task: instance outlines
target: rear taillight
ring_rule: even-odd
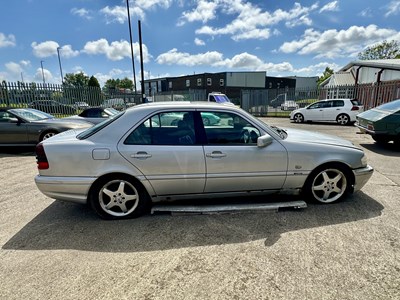
[[[358,106],[353,106],[351,109],[351,111],[356,111],[360,109]]]
[[[45,152],[44,147],[42,143],[40,143],[35,147],[37,166],[39,170],[49,169],[49,165]]]

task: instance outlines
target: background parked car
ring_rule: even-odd
[[[400,99],[398,99],[393,101],[379,106],[366,111],[356,116],[358,122],[355,124],[362,132],[370,134],[373,139],[378,143],[384,144],[392,141],[400,146]]]
[[[51,115],[35,109],[27,108],[0,108],[0,146],[26,146],[35,145],[41,141],[53,136],[61,132],[71,129],[79,129],[91,127],[93,124],[87,122],[62,119],[58,119]]]
[[[269,126],[237,107],[203,102],[170,102],[140,105],[124,111],[114,117],[78,134],[71,131],[42,142],[36,148],[39,173],[35,178],[36,186],[48,197],[90,205],[99,216],[110,219],[136,217],[148,211],[152,202],[198,197],[216,197],[238,195],[260,194],[283,193],[297,194],[302,193],[305,199],[326,203],[337,202],[349,193],[359,190],[369,179],[373,171],[372,167],[368,166],[364,152],[350,142],[333,136],[293,129],[285,130]],[[234,120],[232,124],[220,123],[213,126],[204,126],[203,119],[204,113],[211,113],[219,117]],[[186,116],[176,126],[164,125],[162,119],[165,113],[182,113]]]
[[[82,111],[80,114],[64,118],[64,119],[73,120],[81,120],[89,122],[93,124],[97,124],[103,121],[120,113],[121,112],[113,108],[92,107],[94,108],[88,108]]]
[[[299,109],[299,105],[294,101],[292,100],[288,100],[281,104],[281,110],[287,111],[290,110],[294,110]]]
[[[347,125],[356,121],[356,115],[363,112],[364,108],[361,104],[357,99],[327,99],[325,100],[317,101],[304,108],[297,109],[291,112],[290,119],[297,123],[306,122],[316,121],[329,122],[336,122],[342,125]]]
[[[74,114],[76,113],[76,109],[72,106],[60,103],[60,102],[53,100],[37,100],[28,104],[28,108],[33,108],[47,113],[54,114],[65,114],[69,115]]]

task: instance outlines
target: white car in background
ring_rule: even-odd
[[[361,104],[357,99],[325,99],[311,104],[304,108],[297,109],[291,112],[290,119],[297,123],[308,122],[314,121],[317,122],[336,122],[342,125],[347,125],[356,121],[356,116],[360,113],[364,111],[364,107]]]

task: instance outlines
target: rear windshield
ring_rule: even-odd
[[[361,106],[362,105],[360,101],[356,99],[352,99],[351,101],[353,105],[357,106]]]
[[[400,110],[400,99],[387,103],[383,104],[377,107],[377,109],[391,111],[395,111]]]
[[[91,127],[77,135],[77,139],[83,140],[91,136],[97,132],[108,126],[110,124],[116,120],[124,114],[124,111],[123,111],[118,114],[109,118],[102,122],[92,127]]]

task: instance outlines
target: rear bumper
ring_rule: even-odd
[[[366,167],[358,169],[353,170],[353,173],[355,177],[355,181],[353,189],[354,189],[354,192],[359,190],[365,185],[372,175],[374,170],[371,166],[367,165]]]
[[[87,203],[88,193],[91,186],[96,179],[95,177],[50,177],[38,175],[35,178],[35,182],[39,190],[45,195],[51,198],[59,200],[63,200],[78,203],[85,204]]]

